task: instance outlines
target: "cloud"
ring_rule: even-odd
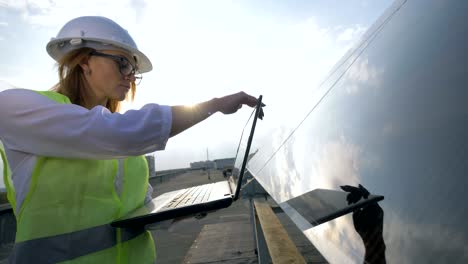
[[[0,80],[0,92],[2,92],[2,91],[15,88],[14,86],[7,82],[2,80]]]
[[[50,13],[53,6],[54,6],[53,2],[49,1],[44,1],[30,2],[28,1],[26,5],[26,9],[29,15],[31,16],[35,16],[48,14]]]
[[[144,12],[147,7],[145,0],[130,0],[130,7],[134,9],[135,11],[137,20],[141,18],[143,16]]]
[[[54,1],[50,0],[38,0],[34,1],[20,0],[4,0],[2,4],[0,4],[1,5],[5,8],[14,10],[22,12],[25,16],[33,16],[37,15],[46,14],[50,12],[52,7],[55,5]]]
[[[416,262],[427,263],[466,263],[468,259],[468,241],[462,230],[456,228],[464,226],[449,225],[439,222],[434,221],[431,224],[431,219],[425,219],[426,224],[416,219],[407,219],[396,212],[401,211],[385,210],[385,217],[384,236],[387,247],[387,256],[390,261],[396,263],[412,263]]]
[[[63,25],[66,22],[75,17],[89,15],[97,15],[106,16],[117,21],[117,18],[126,17],[126,20],[139,17],[142,15],[147,5],[144,0],[111,1],[107,0],[100,0],[64,1],[42,0],[30,1],[22,0],[18,1],[12,0],[6,0],[3,6],[7,9],[18,12],[21,14],[23,20],[32,25],[41,27],[56,28]]]
[[[286,127],[283,128],[274,130],[270,135],[266,141],[270,141],[272,146],[260,149],[258,158],[254,159],[250,167],[263,186],[275,200],[279,203],[300,195],[310,190],[318,188],[331,189],[339,189],[340,185],[357,185],[361,182],[360,177],[360,169],[364,166],[371,167],[379,166],[380,162],[378,158],[371,155],[365,155],[361,147],[348,141],[342,136],[334,140],[323,142],[316,138],[310,136],[310,131],[296,131],[283,147],[276,152],[274,156],[261,172],[260,169],[266,161],[283,142],[292,131]],[[320,137],[320,135],[315,134],[315,137]]]
[[[357,25],[350,27],[343,30],[343,31],[338,34],[337,41],[352,41],[356,42],[362,35],[367,29],[367,28],[360,25]]]
[[[21,8],[25,3],[25,1],[17,0],[19,1],[11,0],[3,0],[1,1],[0,2],[0,7],[4,8],[17,9]]]
[[[362,89],[369,87],[374,89],[380,87],[381,83],[381,77],[384,71],[382,68],[378,68],[370,64],[368,57],[361,57],[356,60],[346,73],[344,77],[347,80],[343,81],[346,83],[346,92],[349,94],[356,94]]]
[[[316,182],[310,187],[330,189],[336,189],[341,185],[357,185],[359,182],[359,171],[362,161],[362,149],[356,145],[349,142],[342,136],[338,140],[325,143],[322,147],[322,151],[320,157],[311,162],[315,163],[313,176]]]

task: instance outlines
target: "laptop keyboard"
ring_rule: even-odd
[[[215,183],[208,184],[199,186],[195,186],[187,189],[183,192],[177,195],[175,198],[161,209],[165,209],[181,207],[204,202],[208,201],[210,197],[210,194],[213,188]]]

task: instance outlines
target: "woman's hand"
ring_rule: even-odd
[[[255,107],[257,103],[257,98],[254,97],[245,93],[246,92],[240,92],[233,94],[229,95],[219,98],[216,99],[216,108],[221,112],[224,114],[230,114],[234,113],[244,105],[247,105],[251,107]]]

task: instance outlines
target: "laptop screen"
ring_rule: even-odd
[[[250,150],[250,145],[252,140],[253,134],[255,128],[256,122],[261,105],[261,101],[262,97],[260,96],[257,103],[257,107],[253,110],[249,118],[242,131],[241,137],[238,146],[235,159],[231,177],[229,177],[229,181],[231,189],[234,193],[234,199],[237,199],[238,194],[240,190],[237,185],[241,185],[241,180],[247,166],[248,161],[252,156],[254,154],[248,154]],[[250,156],[246,159],[246,155]]]

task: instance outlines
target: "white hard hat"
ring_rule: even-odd
[[[140,73],[148,72],[152,70],[152,65],[148,57],[138,50],[137,45],[127,31],[113,21],[107,18],[98,16],[82,16],[74,19],[66,23],[59,32],[56,37],[50,40],[46,48],[49,55],[57,61],[70,51],[81,48],[86,47],[92,48],[98,50],[104,50],[108,49],[113,50],[123,50],[131,54],[136,60],[138,69]]]

